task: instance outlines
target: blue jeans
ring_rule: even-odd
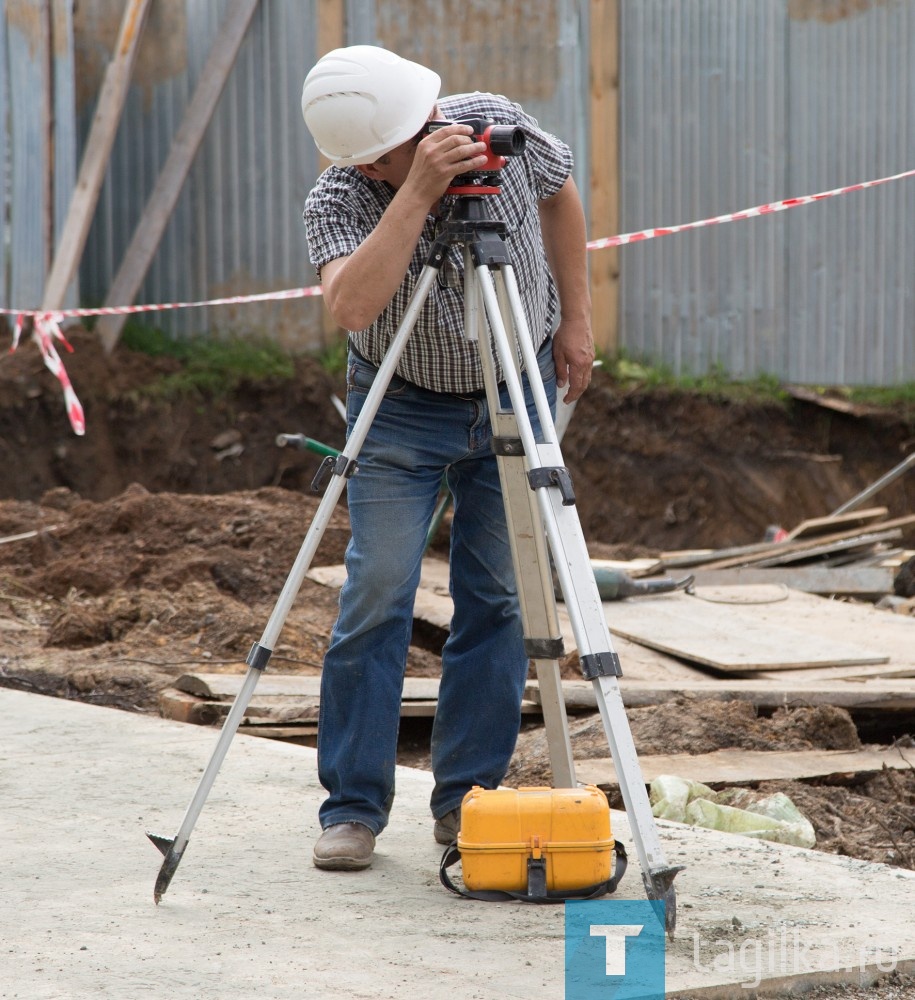
[[[318,742],[319,779],[329,794],[318,812],[322,828],[345,822],[360,822],[377,834],[386,826],[393,796],[402,688],[425,541],[444,473],[453,497],[450,562],[454,615],[442,655],[442,673],[431,750],[434,785],[430,808],[437,819],[458,806],[471,786],[497,787],[507,772],[520,726],[520,709],[528,665],[497,464],[492,449],[487,399],[429,392],[394,376],[357,459],[359,470],[346,486],[352,535],[346,554],[347,579],[340,594],[340,609],[323,665]],[[377,369],[352,353],[349,358],[347,407],[350,430],[357,418]],[[555,407],[555,370],[549,340],[537,357],[550,405]],[[525,390],[535,435],[540,430],[525,377]],[[504,385],[502,406],[510,405]]]

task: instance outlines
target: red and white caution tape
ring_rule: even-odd
[[[767,215],[793,208],[818,202],[841,195],[878,186],[893,181],[915,176],[915,169],[886,177],[855,184],[812,195],[786,199],[707,219],[675,226],[655,228],[590,241],[587,245],[589,251],[649,240],[659,237],[715,225]]]
[[[78,435],[84,435],[86,427],[83,408],[73,388],[66,370],[54,344],[54,340],[59,340],[69,352],[73,353],[73,348],[63,335],[59,326],[61,315],[57,313],[32,313],[34,318],[32,337],[38,346],[46,366],[55,376],[62,386],[67,414],[73,431]],[[25,314],[18,314],[14,329],[13,340],[10,350],[11,354],[18,348]]]
[[[54,345],[54,339],[61,341],[71,354],[73,349],[60,330],[60,322],[67,318],[95,316],[118,315],[214,305],[247,303],[257,301],[290,299],[323,294],[319,285],[296,289],[242,296],[236,296],[204,301],[77,309],[53,311],[0,309],[0,314],[16,316],[10,354],[18,348],[25,316],[33,317],[33,339],[37,344],[47,367],[58,379],[63,389],[65,405],[71,426],[77,435],[84,435],[86,426],[83,408],[74,390],[62,361]]]
[[[45,363],[62,384],[69,420],[76,434],[85,434],[85,422],[81,406],[53,343],[55,339],[60,340],[69,351],[73,350],[60,331],[59,322],[68,318],[121,315],[198,307],[301,298],[324,294],[320,285],[251,295],[242,295],[202,301],[61,310],[52,312],[0,308],[0,315],[16,315],[16,320],[11,351],[16,351],[21,333],[24,316],[34,317],[33,336],[41,351]],[[680,225],[655,228],[593,240],[586,244],[589,251],[640,242],[668,235],[736,221],[768,215],[915,176],[914,169],[882,178],[858,183],[816,194],[786,199],[715,217]]]
[[[109,316],[231,304],[242,304],[261,301],[293,299],[321,295],[323,289],[319,286],[307,287],[249,295],[242,295],[208,300],[157,304],[145,304],[114,307],[78,308],[55,311],[53,315],[60,320],[70,318],[97,316]],[[44,315],[40,310],[20,310],[0,308],[0,314],[15,315],[22,317]]]

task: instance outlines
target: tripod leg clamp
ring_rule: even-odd
[[[247,666],[263,671],[267,666],[273,651],[256,641],[252,646],[246,659]]]
[[[580,658],[580,666],[585,679],[592,680],[605,676],[622,677],[621,663],[617,654],[611,650],[605,652],[588,654]]]
[[[342,454],[335,456],[328,456],[324,458],[312,482],[311,487],[312,492],[321,493],[325,484],[331,474],[342,475],[349,479],[359,470],[356,461],[348,458]]]
[[[571,476],[567,467],[543,467],[531,470],[528,475],[531,489],[544,488],[554,486],[558,487],[562,496],[562,506],[572,506],[576,503]]]

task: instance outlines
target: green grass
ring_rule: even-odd
[[[726,374],[720,366],[714,366],[709,372],[699,375],[686,374],[676,375],[668,368],[636,361],[621,354],[614,359],[602,358],[603,366],[617,382],[623,385],[700,395],[719,400],[750,402],[763,402],[785,404],[789,397],[776,376],[765,374],[746,380],[737,380]]]
[[[167,356],[176,358],[183,365],[179,371],[161,376],[143,387],[141,395],[169,399],[192,395],[200,395],[212,398],[227,395],[244,382],[256,382],[271,379],[288,379],[294,376],[293,360],[270,341],[236,338],[225,340],[176,340],[158,329],[128,322],[122,334],[122,341],[128,349],[155,357]]]
[[[620,385],[694,394],[725,401],[787,404],[790,397],[777,375],[764,374],[743,380],[733,379],[719,366],[713,366],[709,372],[701,375],[686,374],[676,375],[667,367],[633,360],[622,353],[615,358],[601,357],[603,366]],[[821,394],[839,395],[850,402],[894,410],[906,420],[915,420],[915,381],[891,386],[809,386]]]
[[[853,402],[863,403],[876,406],[904,410],[910,415],[915,415],[915,381],[894,386],[852,387],[847,390],[848,398]]]
[[[321,366],[328,374],[337,375],[345,373],[347,367],[348,347],[348,341],[345,336],[341,336],[320,350],[316,355]]]

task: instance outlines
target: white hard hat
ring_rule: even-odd
[[[432,71],[382,48],[368,45],[356,45],[334,50],[323,56],[307,75],[302,92],[302,111],[305,122],[320,152],[337,165],[369,164],[417,134],[433,108],[441,87],[441,78]]]

